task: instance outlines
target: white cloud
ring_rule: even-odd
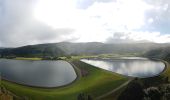
[[[119,0],[119,2],[105,2],[107,3],[100,2],[96,2],[92,5],[86,9],[77,9],[75,5],[76,4],[75,0],[71,1],[73,2],[68,2],[68,0],[58,1],[60,0],[40,0],[42,1],[38,3],[35,8],[35,12],[34,13],[36,18],[41,21],[56,28],[66,27],[70,27],[79,28],[83,22],[87,23],[92,23],[92,20],[96,18],[97,22],[98,21],[102,23],[97,23],[93,22],[94,25],[95,23],[97,28],[98,25],[97,24],[106,24],[110,26],[111,27],[116,27],[114,28],[123,27],[119,29],[121,29],[125,28],[130,30],[138,28],[144,25],[144,17],[145,11],[152,8],[153,7],[140,0],[127,0]]]
[[[51,42],[59,42],[63,41],[80,42],[90,42],[95,41],[100,42],[104,42],[108,40],[124,42],[148,41],[161,43],[164,42],[170,42],[169,35],[167,34],[163,34],[162,30],[170,31],[166,26],[170,25],[170,21],[166,22],[169,18],[170,14],[168,12],[169,8],[168,1],[164,2],[159,0],[156,2],[150,2],[142,0],[80,0],[8,0],[4,0],[5,4],[0,9],[0,18],[3,20],[0,20],[0,44],[4,46],[19,46],[29,44]]]
[[[119,31],[130,31],[141,27],[145,24],[144,17],[145,11],[150,9],[153,7],[140,0],[128,0],[128,2],[125,0],[120,0],[117,2],[95,2],[90,6],[86,9],[77,9],[75,5],[76,1],[72,0],[74,1],[67,3],[67,5],[63,5],[67,0],[61,1],[63,2],[59,1],[50,0],[48,1],[44,0],[37,4],[37,5],[34,13],[36,18],[41,21],[53,27],[54,28],[71,28],[75,29],[75,31],[74,35],[78,35],[76,36],[79,37],[78,42],[85,42],[94,41],[103,42],[108,38],[113,35],[114,32]]]
[[[161,43],[165,43],[170,42],[170,34],[168,34],[162,35],[161,33],[157,32],[136,32],[132,31],[134,32],[118,32],[114,33],[114,34],[113,36],[108,38],[106,42],[125,43],[140,42],[150,42]]]
[[[1,2],[2,8],[1,6],[2,10],[0,12],[0,46],[10,47],[21,46],[31,44],[44,43],[51,42],[55,42],[66,41],[67,38],[63,38],[63,35],[68,35],[68,36],[75,30],[68,28],[60,28],[54,29],[51,27],[45,24],[34,19],[32,13],[35,0],[5,0]]]

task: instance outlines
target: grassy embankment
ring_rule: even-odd
[[[17,95],[21,97],[25,97],[32,100],[76,100],[78,94],[83,93],[90,95],[92,98],[96,98],[96,97],[108,92],[109,91],[110,91],[124,83],[124,82],[128,80],[128,78],[126,78],[120,75],[107,71],[97,68],[79,61],[72,61],[73,64],[77,67],[76,70],[78,74],[79,78],[76,80],[71,84],[64,87],[53,88],[49,89],[39,88],[29,87],[20,85],[6,81],[2,81],[2,85],[9,90]],[[82,76],[82,71],[85,72],[86,72],[86,74]],[[28,60],[32,60],[31,57],[30,59],[26,59]],[[23,58],[22,59],[23,61]]]
[[[166,66],[166,70],[160,75],[170,77],[170,62],[166,62],[167,68]]]
[[[163,87],[168,84],[169,84],[170,80],[170,62],[162,61],[165,63],[166,67],[166,69],[159,75],[154,77],[146,78],[141,78],[141,79],[139,78],[136,80],[133,81],[139,82],[144,89],[146,88],[153,87],[159,87],[159,88]],[[117,91],[113,94],[108,95],[107,97],[103,98],[103,100],[118,100],[115,98],[119,98],[117,97],[127,88],[125,87]],[[128,94],[131,95],[135,95],[133,94]]]
[[[42,60],[42,58],[29,58],[19,57],[14,58],[17,60]]]

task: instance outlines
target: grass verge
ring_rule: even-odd
[[[14,58],[17,60],[42,60],[42,58],[31,58],[19,57]]]

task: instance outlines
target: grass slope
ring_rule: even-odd
[[[42,58],[37,58],[35,57],[36,58],[31,58],[19,57],[14,58],[17,60],[42,60]]]
[[[166,66],[166,70],[161,74],[161,76],[168,77],[170,78],[170,62],[165,62]]]
[[[122,84],[126,81],[128,80],[128,79],[124,77],[117,74],[100,69],[84,63],[79,61],[74,61],[72,62],[78,69],[80,69],[76,71],[80,74],[80,70],[84,70],[88,72],[89,73],[85,76],[80,76],[76,81],[71,84],[64,87],[53,88],[51,89],[36,88],[24,86],[20,85],[5,81],[2,81],[2,85],[12,92],[19,96],[23,97],[27,96],[26,97],[32,100],[76,100],[78,94],[81,93],[85,93],[92,96],[94,98],[108,92]]]
[[[166,65],[166,69],[159,75],[154,77],[144,78],[140,78],[133,80],[133,82],[137,82],[141,85],[143,89],[150,89],[148,88],[152,89],[152,87],[157,88],[159,89],[159,93],[161,93],[161,98],[163,98],[164,95],[164,98],[166,93],[168,94],[170,93],[167,89],[166,91],[164,90],[168,87],[165,86],[168,86],[170,82],[170,62],[164,61],[163,61]],[[118,96],[122,94],[125,89],[127,89],[128,85],[127,87],[125,87],[119,90],[115,93],[107,96],[108,97],[106,97],[101,100],[117,100]],[[135,96],[137,94],[132,94],[128,92],[127,93],[125,92],[127,95],[127,97],[131,96]],[[161,100],[170,100],[166,98],[162,99]],[[154,95],[154,91],[153,94],[151,95]],[[131,84],[130,82],[129,86]],[[127,100],[129,100],[128,97]],[[148,100],[150,100],[149,98]],[[153,100],[155,100],[154,98]]]

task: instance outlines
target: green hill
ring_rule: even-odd
[[[153,49],[144,54],[144,56],[151,58],[155,58],[162,59],[170,61],[170,46],[162,48]]]
[[[0,49],[0,54],[3,55],[7,56],[11,55],[29,57],[34,57],[51,56],[58,56],[75,55],[89,55],[102,54],[106,54],[110,53],[115,54],[121,54],[134,53],[143,54],[153,49],[163,48],[169,46],[170,46],[170,44],[165,44],[147,43],[143,43],[119,44],[106,44],[97,42],[79,43],[59,42],[61,43],[53,43],[43,44],[31,45],[15,48],[6,48]]]

